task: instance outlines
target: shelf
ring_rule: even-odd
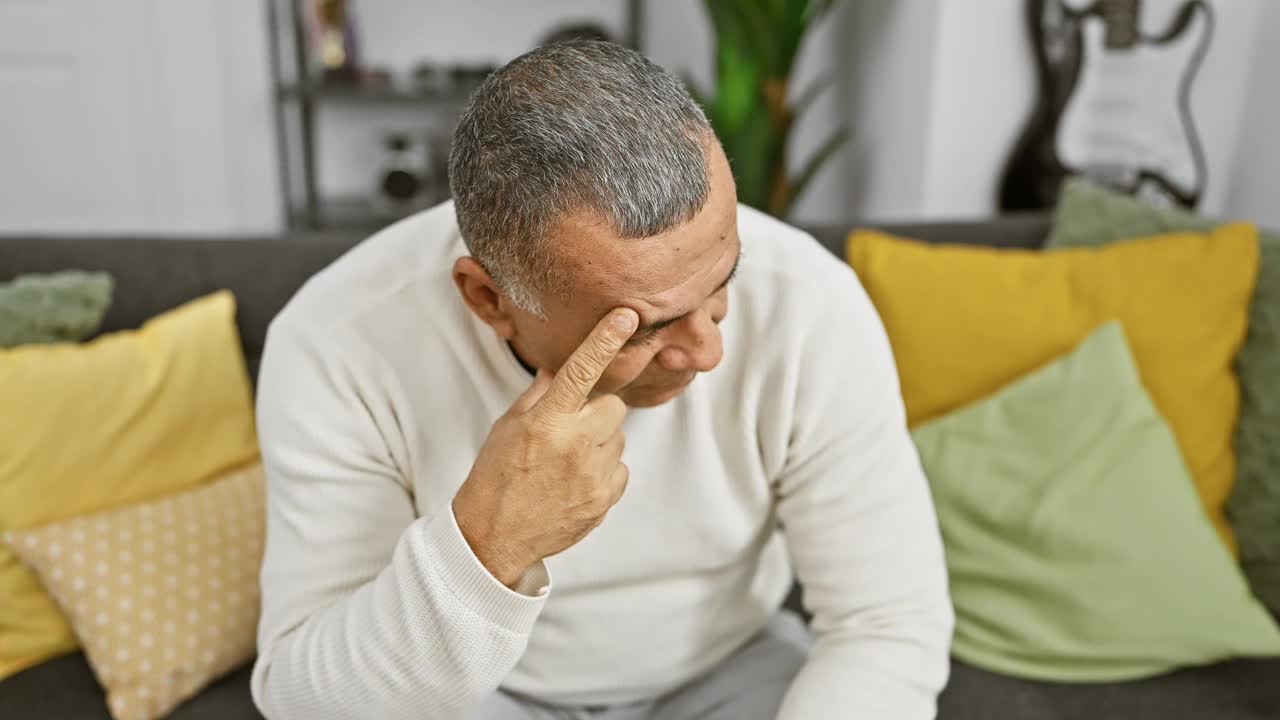
[[[389,85],[329,84],[304,83],[281,85],[276,92],[280,100],[295,101],[305,99],[315,102],[385,104],[464,104],[478,84],[459,85],[441,89],[417,89],[403,88]]]
[[[284,212],[291,226],[305,232],[336,232],[343,235],[375,230],[422,208],[416,206],[397,211],[377,207],[370,197],[327,197],[320,194],[318,177],[321,136],[318,117],[342,105],[342,112],[361,107],[360,115],[382,109],[394,115],[425,108],[433,125],[440,125],[451,113],[456,118],[492,67],[492,63],[421,63],[411,68],[400,68],[409,74],[396,76],[388,68],[374,69],[362,75],[341,77],[308,74],[314,63],[308,44],[311,30],[301,3],[294,0],[268,0],[269,63],[273,80],[271,95],[275,111],[277,157]],[[628,46],[641,48],[642,0],[627,0],[623,35]],[[507,47],[504,52],[524,49]],[[483,33],[483,25],[473,29]],[[443,199],[438,197],[423,207]]]
[[[304,208],[295,208],[291,214],[291,225],[323,230],[359,230],[371,232],[439,203],[448,198],[427,196],[403,208],[388,208],[379,206],[371,196],[337,196],[320,199],[316,222],[312,223]]]

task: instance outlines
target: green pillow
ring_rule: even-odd
[[[110,275],[99,272],[66,271],[44,275],[23,275],[0,285],[0,348],[29,344],[79,341],[91,336],[99,327],[112,298],[113,281]]]
[[[1070,353],[1017,380],[983,400],[917,428],[913,434],[932,489],[943,536],[957,622],[952,654],[965,662],[1006,675],[1053,681],[1114,681],[1132,679],[1232,657],[1280,655],[1280,630],[1250,591],[1245,578],[1206,517],[1172,433],[1144,389],[1118,322],[1101,325]]]
[[[1235,364],[1241,387],[1241,412],[1234,436],[1238,473],[1226,510],[1238,540],[1241,564],[1254,591],[1274,613],[1280,613],[1280,233],[1261,231],[1259,276],[1250,307],[1248,334]],[[1220,223],[1215,220],[1181,210],[1153,207],[1130,196],[1115,193],[1077,178],[1066,182],[1048,242],[1050,248],[1098,245],[1128,238],[1172,232],[1205,230]]]

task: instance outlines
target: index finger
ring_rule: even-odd
[[[635,331],[639,320],[635,311],[628,308],[617,308],[606,315],[556,373],[546,393],[536,406],[563,413],[575,413],[581,410],[603,373]]]

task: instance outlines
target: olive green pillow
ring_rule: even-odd
[[[1280,656],[1280,629],[1249,590],[1247,582],[1205,514],[1172,432],[1142,385],[1119,323],[1112,321],[1095,330],[1071,352],[1017,380],[984,399],[917,428],[913,433],[930,484],[942,532],[957,623],[951,651],[962,661],[1002,674],[1050,681],[1093,682],[1127,680],[1238,656]]]
[[[12,347],[29,344],[79,341],[87,338],[97,331],[112,299],[113,283],[111,276],[105,273],[71,270],[43,275],[23,275],[0,285],[0,347]]]
[[[1241,388],[1241,411],[1234,437],[1237,460],[1237,477],[1226,509],[1238,541],[1241,564],[1254,591],[1274,613],[1280,613],[1280,233],[1263,231],[1259,233],[1260,264],[1257,283],[1251,303],[1247,338],[1237,358],[1236,368]],[[1177,209],[1157,208],[1132,197],[1108,190],[1080,179],[1065,183],[1048,242],[1050,248],[1093,246],[1124,239],[1170,232],[1203,230],[1219,224],[1216,220]]]

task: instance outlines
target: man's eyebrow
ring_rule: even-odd
[[[730,272],[722,282],[720,283],[712,294],[714,294],[727,286],[733,279],[736,275],[738,271],[742,256],[742,251],[740,247],[733,266]]]
[[[643,324],[633,333],[632,338],[634,338],[654,333],[682,319],[685,315],[679,316],[656,321],[651,323]],[[725,278],[715,289],[711,294],[713,295],[726,287],[733,279],[736,275],[741,261],[742,252],[740,247],[732,269]]]

